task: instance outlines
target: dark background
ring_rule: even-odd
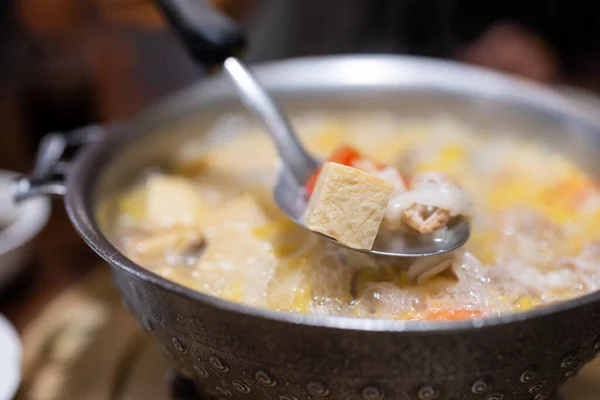
[[[248,63],[298,56],[349,53],[399,53],[458,59],[520,74],[547,83],[568,83],[596,90],[600,89],[599,41],[600,37],[600,6],[598,2],[575,0],[483,1],[477,0],[211,0],[215,4],[236,19],[248,34],[250,43],[246,56]],[[126,118],[152,101],[197,79],[201,76],[166,28],[152,1],[138,0],[0,0],[0,119],[3,125],[0,159],[0,167],[23,169],[28,167],[39,136],[48,131],[69,129],[92,122]]]

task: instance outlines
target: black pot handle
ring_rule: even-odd
[[[202,0],[155,0],[157,5],[161,10],[171,28],[183,43],[195,63],[205,66],[220,65],[225,59],[242,51],[246,43],[245,37],[234,22],[226,16],[208,5]]]

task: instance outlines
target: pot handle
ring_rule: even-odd
[[[183,43],[195,63],[209,66],[220,65],[227,58],[241,52],[245,46],[246,40],[244,35],[233,21],[225,15],[208,5],[202,0],[154,0],[164,15],[168,23],[176,35]]]
[[[9,187],[13,200],[17,203],[31,197],[42,196],[63,196],[66,192],[66,187],[64,179],[68,171],[69,163],[63,159],[66,150],[76,148],[102,140],[105,136],[105,128],[99,125],[91,125],[65,133],[49,133],[42,138],[37,153],[33,171],[28,175],[23,175],[13,178]]]

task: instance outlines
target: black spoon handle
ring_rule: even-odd
[[[155,0],[157,5],[162,11],[172,29],[182,42],[190,54],[194,62],[203,66],[211,66],[220,64],[229,56],[236,55],[243,50],[246,43],[245,36],[231,19],[200,0]]]

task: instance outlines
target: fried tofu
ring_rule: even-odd
[[[191,182],[183,178],[173,176],[161,175],[156,175],[149,178],[147,182],[145,209],[146,218],[152,225],[160,227],[170,227],[180,225],[194,225],[197,221],[197,215],[202,203],[201,198]]]
[[[310,198],[304,217],[304,221],[308,229],[327,235],[350,247],[360,249],[371,249],[375,240],[389,201],[394,191],[394,185],[385,180],[355,168],[335,163],[329,162],[324,164],[313,193]]]

